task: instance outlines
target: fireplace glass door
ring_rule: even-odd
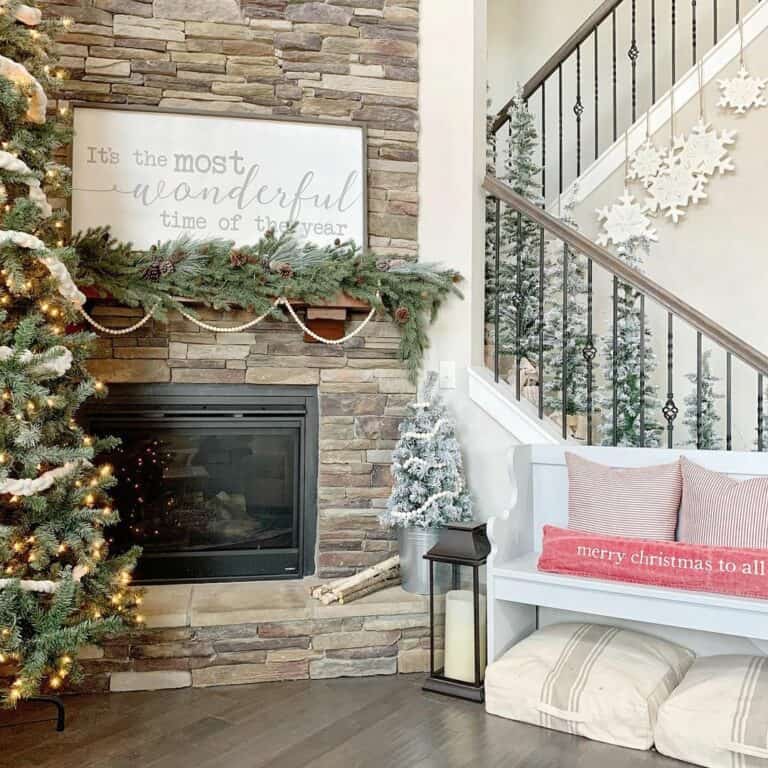
[[[122,444],[109,455],[118,484],[110,491],[122,521],[108,532],[114,551],[122,551],[135,544],[143,548],[136,579],[146,582],[215,580],[301,576],[306,570],[303,563],[306,452],[305,417],[301,414],[204,412],[106,412],[100,409],[91,419],[91,429],[98,434],[109,434],[120,438]]]

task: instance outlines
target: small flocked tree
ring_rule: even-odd
[[[693,386],[692,392],[685,397],[684,425],[688,428],[690,436],[689,445],[705,450],[720,450],[723,444],[719,426],[720,418],[716,406],[716,400],[724,398],[722,394],[716,391],[716,386],[720,379],[714,375],[711,369],[711,350],[705,350],[702,356],[701,367],[702,372],[701,389],[701,435],[698,439],[697,375],[696,373],[686,374],[686,378]]]
[[[620,446],[631,446],[658,447],[663,429],[659,422],[661,407],[657,386],[652,382],[657,363],[649,322],[645,322],[644,359],[645,386],[641,389],[641,319],[638,293],[630,286],[619,282],[617,307],[618,327],[618,337],[616,367],[616,444]],[[596,402],[602,414],[600,436],[602,444],[611,445],[614,441],[613,392],[614,360],[613,355],[613,333],[611,328],[601,341],[603,385],[598,392]],[[635,269],[642,270],[650,242],[645,238],[635,238],[617,249],[617,256]],[[644,441],[641,437],[641,406],[644,402]]]
[[[465,483],[460,446],[455,435],[455,425],[439,393],[437,375],[433,372],[428,374],[418,402],[408,405],[408,415],[400,425],[398,442],[393,455],[393,489],[385,511],[379,520],[385,527],[438,527],[449,523],[468,521],[472,516],[470,495]]]
[[[502,206],[501,219],[501,250],[499,290],[500,318],[499,342],[503,353],[533,358],[538,342],[538,308],[540,231],[533,221],[521,216],[510,208]],[[514,191],[538,205],[542,205],[541,194],[540,167],[535,160],[538,138],[533,116],[528,110],[522,97],[522,90],[519,85],[514,102],[509,111],[510,118],[507,131],[503,178]],[[497,141],[496,151],[501,150]],[[494,300],[492,291],[489,301]]]
[[[0,7],[0,192],[5,208],[0,214],[0,261],[3,269],[0,285],[0,611],[0,701],[8,707],[40,691],[54,691],[78,674],[77,649],[133,622],[139,596],[127,589],[137,552],[109,558],[106,528],[119,519],[106,493],[114,481],[111,466],[94,464],[97,454],[115,443],[88,435],[77,421],[78,408],[89,396],[105,392],[84,367],[92,337],[69,327],[77,319],[71,298],[79,293],[67,274],[75,255],[63,242],[67,180],[65,170],[54,161],[54,153],[68,141],[67,109],[47,109],[47,96],[59,75],[52,57],[51,23],[42,22],[38,9],[11,0]]]
[[[545,271],[546,303],[544,344],[545,342],[543,380],[545,409],[551,413],[563,413],[563,335],[564,305],[567,309],[565,333],[566,358],[565,373],[567,396],[566,416],[585,413],[587,408],[587,365],[583,353],[587,343],[587,309],[586,302],[587,280],[587,262],[584,256],[568,250],[567,255],[566,302],[563,302],[563,272],[564,244],[558,240],[552,240],[547,243],[545,259]],[[573,212],[575,194],[564,207],[563,222],[576,229]]]

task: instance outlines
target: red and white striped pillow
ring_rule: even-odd
[[[763,477],[740,481],[703,467],[682,457],[683,490],[678,539],[682,542],[712,546],[768,549],[768,478]]]
[[[672,541],[675,537],[682,489],[682,481],[679,462],[638,468],[614,468],[593,462],[566,451],[569,480],[569,529],[604,535]]]

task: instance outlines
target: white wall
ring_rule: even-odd
[[[465,300],[450,299],[430,333],[431,346],[426,359],[426,369],[438,369],[442,361],[455,364],[456,388],[443,391],[455,411],[477,518],[484,519],[507,506],[511,491],[507,477],[505,454],[514,441],[510,435],[471,402],[467,395],[467,367],[482,362],[484,283],[484,197],[480,189],[485,171],[485,93],[486,71],[485,40],[486,33],[485,0],[450,0],[451,13],[446,13],[446,0],[422,0],[420,26],[420,106],[419,231],[420,259],[458,269],[466,279],[460,285]]]

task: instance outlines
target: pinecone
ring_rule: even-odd
[[[395,318],[399,323],[403,324],[407,322],[410,318],[410,312],[407,307],[401,306],[396,309],[395,314]]]
[[[175,265],[173,261],[169,260],[163,260],[159,262],[159,268],[161,276],[166,276],[171,273],[175,271]]]
[[[154,262],[145,269],[142,275],[143,279],[153,282],[157,282],[161,276],[161,272],[159,264],[160,263]]]
[[[279,273],[282,278],[287,279],[291,278],[294,274],[293,269],[290,264],[284,263],[280,263],[277,268]]]
[[[233,249],[229,255],[230,262],[232,267],[237,268],[243,267],[248,261],[248,255],[241,250]]]

